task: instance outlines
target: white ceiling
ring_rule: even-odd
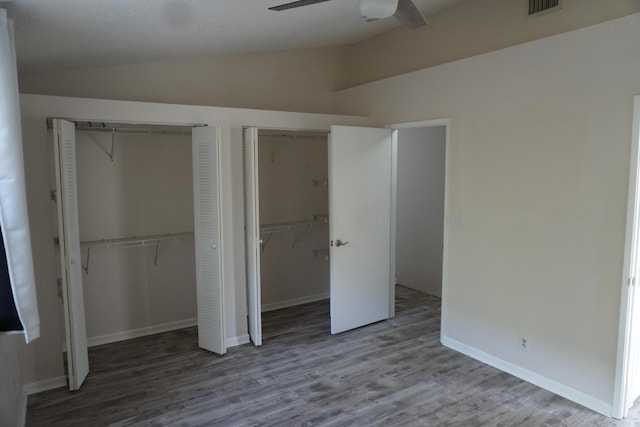
[[[340,45],[353,43],[398,26],[394,17],[367,24],[360,15],[357,0],[335,0],[280,12],[271,11],[267,8],[292,0],[16,0],[5,2],[0,0],[0,6],[6,8],[14,21],[18,65],[21,72],[68,68],[76,68],[233,54]],[[460,3],[464,0],[413,0],[427,18],[437,11]]]

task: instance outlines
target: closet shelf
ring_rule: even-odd
[[[89,265],[91,252],[92,248],[96,250],[115,248],[126,248],[141,247],[155,245],[154,265],[157,265],[160,243],[171,242],[176,242],[183,239],[194,237],[194,232],[181,232],[179,233],[171,233],[155,235],[135,236],[124,238],[105,239],[89,241],[80,241],[81,247],[85,247],[87,250],[86,262],[81,266],[86,274],[89,274]]]
[[[307,230],[328,224],[329,219],[328,215],[313,215],[311,219],[307,220],[294,221],[278,223],[264,224],[260,225],[260,235],[268,235],[266,239],[260,241],[261,245],[261,250],[264,251],[274,233],[301,230]],[[297,237],[299,238],[294,239],[291,245],[293,249],[302,236]]]
[[[265,224],[260,225],[260,234],[283,232],[304,229],[308,229],[313,228],[317,226],[323,225],[328,223],[328,215],[314,215],[311,220],[292,221],[288,222]]]
[[[81,246],[86,247],[90,247],[96,249],[123,248],[137,247],[155,245],[161,242],[170,241],[176,241],[194,236],[194,232],[183,232],[179,233],[172,233],[153,235],[134,236],[122,238],[107,239],[88,241],[81,241]]]

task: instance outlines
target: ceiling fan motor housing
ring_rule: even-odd
[[[359,3],[361,15],[368,19],[380,19],[390,17],[394,15],[398,6],[398,0],[359,0]]]

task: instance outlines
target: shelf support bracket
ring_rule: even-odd
[[[262,240],[261,246],[261,250],[263,253],[265,249],[271,238],[273,234],[272,232],[268,234],[267,238],[263,241]]]
[[[85,265],[81,265],[83,271],[87,274],[89,274],[89,264],[90,260],[91,246],[87,247],[87,254],[86,263]]]
[[[154,266],[158,266],[157,265],[159,250],[159,244],[160,240],[156,240],[156,244],[154,258]]]
[[[113,129],[112,129],[111,148],[109,155],[111,162],[115,161],[114,160],[114,155],[115,137],[116,132],[115,128]]]

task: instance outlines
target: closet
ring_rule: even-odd
[[[306,289],[305,283],[313,281],[313,273],[304,270],[301,257],[298,265],[293,262],[284,270],[279,270],[275,286],[279,286],[278,280],[296,278],[290,287],[267,291],[279,298],[278,306],[292,305],[322,297],[324,288],[329,290],[331,334],[336,334],[393,317],[394,284],[392,234],[393,217],[392,200],[392,178],[393,172],[392,130],[386,129],[339,126],[332,126],[327,138],[327,179],[310,174],[299,176],[292,173],[296,170],[310,171],[313,163],[300,153],[291,156],[295,161],[293,165],[277,167],[276,163],[285,145],[281,142],[268,145],[264,141],[280,132],[282,137],[297,139],[308,136],[324,140],[320,135],[286,131],[261,131],[255,127],[244,128],[245,250],[249,335],[255,346],[262,345],[261,309],[265,306],[261,293],[266,292],[261,283],[263,269],[271,272],[273,265],[263,265],[262,258],[274,238],[276,229],[289,234],[269,257],[282,264],[288,255],[285,251],[285,241],[291,249],[301,246],[300,230],[313,236],[313,229],[328,222],[328,233],[300,251],[301,256],[311,254],[317,261],[328,260],[328,284],[313,290]],[[308,208],[314,204],[301,203],[309,198],[308,181],[313,187],[328,185],[328,217]],[[278,168],[271,174],[283,174],[284,178],[267,188],[276,196],[263,195],[261,188],[266,175],[260,172],[261,161],[268,167]],[[276,197],[265,210],[261,208],[263,197]],[[289,211],[306,217],[279,217]],[[322,161],[324,167],[324,156],[318,151],[314,156]],[[300,291],[297,295],[286,294],[293,289]]]
[[[249,302],[260,312],[283,308],[329,298],[329,260],[328,166],[327,132],[266,129],[249,128],[245,130],[245,193],[248,228],[256,227],[257,234],[247,233],[248,242],[247,246],[248,272],[258,283],[257,292],[250,296]],[[261,325],[259,321],[251,325],[253,344],[261,345]],[[253,246],[256,253],[250,253]]]
[[[193,202],[191,130],[173,127],[136,129],[121,127],[100,132],[84,126],[76,128],[78,195],[78,204],[85,298],[87,336],[90,344],[103,336],[103,341],[125,335],[125,331],[156,330],[163,325],[182,323],[187,327],[195,324],[196,310],[194,226]]]
[[[91,122],[51,119],[49,125],[53,128],[56,165],[56,194],[62,278],[61,285],[67,332],[67,353],[70,389],[78,389],[89,369],[86,347],[198,324],[200,347],[224,354],[220,281],[219,274],[217,130],[213,128],[172,125]]]

